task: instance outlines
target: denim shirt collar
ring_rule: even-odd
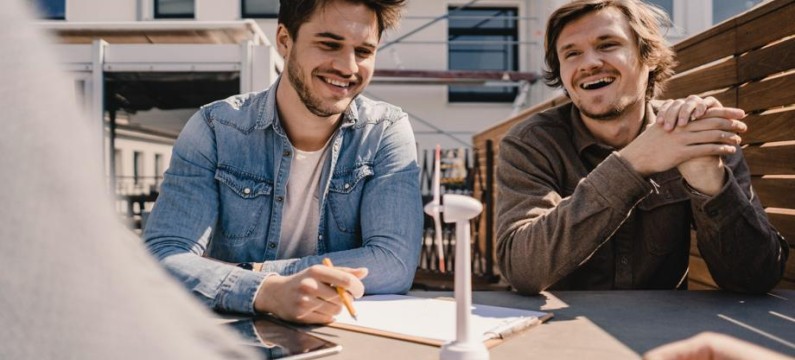
[[[271,86],[266,93],[267,95],[264,99],[264,103],[259,105],[259,113],[258,118],[255,124],[255,129],[260,130],[273,126],[275,132],[282,136],[287,136],[280,122],[276,100],[276,95],[279,84],[282,78],[281,74]],[[357,96],[349,105],[343,114],[340,127],[349,127],[355,125],[358,121],[358,106],[357,101],[359,97]]]

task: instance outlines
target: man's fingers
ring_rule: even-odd
[[[309,268],[311,276],[320,282],[340,287],[352,294],[356,298],[361,297],[364,293],[364,286],[360,279],[356,275],[366,276],[368,270],[357,269],[353,269],[342,267],[337,267],[333,268],[325,266],[314,266]]]
[[[736,152],[737,150],[735,146],[723,144],[708,143],[706,144],[702,144],[692,145],[688,146],[688,158],[690,159],[698,157],[707,156],[725,156],[730,155]]]
[[[302,313],[300,317],[296,317],[293,321],[307,324],[326,324],[330,323],[334,321],[334,317],[332,315],[324,314],[316,312],[309,312],[304,314]]]
[[[733,146],[740,145],[742,138],[738,135],[732,132],[720,130],[710,130],[706,131],[695,132],[688,134],[688,144],[707,144],[709,143],[731,145]]]
[[[744,118],[746,114],[742,109],[730,107],[719,107],[715,108],[709,108],[698,118],[718,117],[728,119],[734,119],[739,120]]]
[[[681,99],[676,99],[678,100],[674,100],[664,113],[658,115],[658,121],[662,121],[663,125],[666,130],[672,130],[675,126],[677,122],[678,115],[682,107],[685,103],[685,101]],[[662,119],[659,119],[660,115],[662,115]]]
[[[657,115],[657,123],[669,131],[678,126],[685,126],[690,122],[705,116],[710,110],[714,109],[721,108],[722,104],[714,97],[710,97],[702,98],[696,95],[692,95],[685,99],[667,100],[659,107]],[[728,111],[715,113],[718,114],[726,114],[725,118],[740,118],[745,114],[739,115],[736,108]]]
[[[687,131],[692,132],[712,130],[722,130],[737,133],[743,133],[747,130],[747,126],[744,122],[737,120],[727,119],[720,117],[708,117],[688,124],[686,128],[682,128],[682,131]]]

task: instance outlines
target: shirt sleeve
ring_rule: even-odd
[[[575,270],[593,254],[622,224],[636,205],[652,191],[652,185],[635,171],[629,163],[615,151],[577,184],[571,196],[561,197],[561,171],[557,166],[564,161],[558,153],[542,150],[536,142],[532,144],[519,137],[508,135],[501,141],[497,171],[497,178],[500,194],[497,204],[497,254],[502,273],[519,292],[534,294],[544,290]]]
[[[773,288],[781,278],[785,269],[789,248],[785,240],[771,225],[763,208],[751,185],[749,170],[742,155],[742,150],[738,147],[737,152],[725,160],[726,181],[720,192],[711,198],[691,191],[690,194],[699,251],[704,259],[714,280],[721,288],[734,291],[756,293],[764,293]]]
[[[176,279],[180,281],[194,296],[211,308],[221,311],[254,314],[254,298],[260,285],[268,274],[245,270],[232,265],[202,257],[208,245],[218,217],[218,188],[214,179],[216,164],[215,136],[201,109],[188,122],[174,145],[171,163],[165,175],[160,194],[147,223],[143,236],[145,243],[150,251]]]

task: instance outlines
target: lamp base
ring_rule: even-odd
[[[483,342],[452,342],[443,345],[440,354],[440,360],[489,360],[489,353]]]

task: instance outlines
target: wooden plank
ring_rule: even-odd
[[[689,47],[695,44],[709,40],[718,34],[723,33],[730,29],[737,27],[737,24],[742,24],[764,16],[769,13],[777,11],[783,7],[790,6],[795,0],[778,0],[763,4],[744,13],[737,15],[718,24],[700,33],[683,40],[676,44],[675,48],[678,50]]]
[[[736,32],[736,38],[737,54],[751,50],[793,34],[793,19],[795,19],[795,1],[791,0],[772,1],[777,8],[763,9],[768,11],[760,16],[749,19],[743,19],[743,23],[738,25]]]
[[[705,31],[678,42],[674,47],[679,59],[679,65],[674,69],[679,73],[727,56],[740,54],[749,50],[771,42],[793,33],[791,26],[781,26],[794,24],[791,20],[795,16],[791,15],[795,0],[779,0],[766,3],[736,17],[727,20]],[[759,33],[759,31],[767,31],[767,33]]]
[[[570,100],[566,95],[562,95],[543,102],[534,106],[524,110],[518,114],[500,122],[497,124],[478,133],[473,136],[473,144],[480,143],[485,143],[485,140],[490,139],[497,143],[511,127],[537,113],[562,104],[570,102]]]
[[[744,144],[756,144],[765,142],[784,141],[795,139],[795,110],[763,115],[749,115],[743,121],[748,125],[748,131],[741,135]]]
[[[784,179],[752,177],[752,185],[755,191],[764,207],[785,208],[795,208],[795,179]]]
[[[737,100],[738,92],[737,88],[731,88],[719,93],[710,95],[714,97],[719,101],[720,101],[722,105],[732,107],[737,107],[738,102]]]
[[[709,272],[708,268],[705,261],[700,257],[691,255],[689,262],[689,268],[688,279],[705,285],[715,287],[713,288],[718,288],[712,277]]]
[[[795,150],[795,146],[781,146],[767,147],[749,146],[742,150],[750,169],[751,175],[761,176],[762,175],[795,175]]]
[[[735,54],[736,42],[736,33],[734,29],[730,27],[726,31],[716,32],[713,35],[713,30],[708,30],[711,36],[704,38],[701,42],[688,43],[687,46],[683,45],[674,47],[677,54],[677,59],[679,63],[675,68],[676,73],[680,73],[697,67]]]
[[[666,99],[673,99],[686,97],[692,94],[697,94],[712,90],[724,88],[738,84],[736,69],[737,61],[732,58],[706,68],[696,70],[692,72],[678,76],[672,79],[667,83],[665,93],[659,98]]]
[[[746,82],[752,80],[757,80],[767,76],[788,70],[795,67],[795,38],[791,38],[768,47],[750,52],[740,57],[737,62],[738,66],[737,70],[739,82]],[[795,26],[790,25],[790,32],[795,34]]]
[[[767,211],[769,220],[776,229],[787,241],[791,248],[795,248],[795,212],[788,214],[785,211],[769,209]],[[789,261],[795,261],[795,250],[790,250],[790,257]]]
[[[767,109],[795,104],[795,73],[784,76],[761,81],[753,82],[739,89],[739,107],[749,112]]]

